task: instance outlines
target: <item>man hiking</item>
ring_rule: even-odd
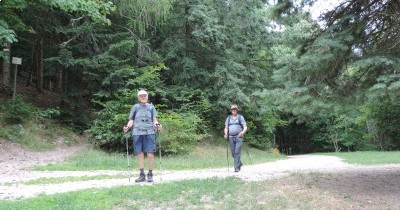
[[[227,118],[225,122],[224,137],[229,140],[230,147],[232,155],[234,159],[234,171],[238,173],[241,169],[242,164],[243,165],[240,158],[241,158],[241,152],[243,137],[247,130],[247,127],[246,122],[243,116],[238,114],[239,110],[238,106],[236,104],[232,104],[230,109],[231,113]]]
[[[133,128],[133,142],[134,154],[138,158],[140,173],[139,177],[134,182],[142,182],[146,181],[146,177],[144,171],[144,154],[146,152],[149,163],[148,167],[147,182],[153,182],[153,176],[152,172],[154,163],[154,154],[156,150],[155,137],[155,129],[159,129],[161,128],[156,117],[157,113],[153,104],[148,104],[148,93],[144,90],[140,90],[137,94],[138,100],[140,102],[132,106],[129,116],[129,120],[126,126],[124,126],[124,132],[128,132],[130,128]]]

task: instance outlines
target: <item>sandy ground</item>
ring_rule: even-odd
[[[0,172],[1,182],[7,178],[8,179],[11,177],[23,177],[27,174],[33,173],[28,168],[37,165],[45,165],[62,161],[67,157],[69,157],[75,154],[88,146],[84,144],[80,144],[69,147],[66,146],[58,147],[54,150],[41,152],[34,151],[23,148],[18,144],[3,140],[0,139]]]
[[[246,181],[263,181],[288,176],[295,173],[312,173],[316,172],[325,174],[327,178],[322,178],[317,180],[318,184],[324,188],[343,193],[360,196],[364,199],[371,199],[371,202],[376,202],[376,199],[391,202],[400,208],[400,165],[360,166],[347,164],[337,157],[327,156],[305,155],[291,156],[287,159],[268,163],[248,166],[243,166],[242,171],[236,174],[232,170],[228,171],[227,168],[179,171],[156,171],[154,179],[156,184],[189,179],[204,179],[214,177],[223,177],[234,176],[240,178]],[[51,194],[67,192],[93,188],[109,188],[117,186],[138,185],[133,181],[135,177],[128,181],[128,174],[126,171],[30,171],[29,167],[57,162],[61,161],[85,148],[85,144],[72,147],[60,147],[55,150],[46,152],[35,152],[24,149],[15,144],[0,141],[0,200],[16,199],[34,197],[41,194]],[[127,178],[68,182],[56,184],[27,185],[23,182],[40,178],[80,176],[96,176],[98,175],[126,175]],[[135,170],[134,176],[138,175]],[[331,177],[329,174],[335,174]],[[146,183],[141,185],[150,185]]]
[[[346,200],[351,200],[353,205],[354,204],[360,205],[352,207],[354,209],[400,209],[400,167],[390,166],[383,166],[379,167],[360,167],[337,171],[335,173],[321,174],[317,176],[305,176],[305,179],[309,181],[310,185],[313,185],[323,192],[330,192],[340,196]]]

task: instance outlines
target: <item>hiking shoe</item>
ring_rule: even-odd
[[[148,173],[147,176],[147,182],[153,182],[153,174]]]
[[[239,169],[240,171],[242,166],[243,166],[242,162],[240,162]]]
[[[135,180],[136,183],[141,182],[147,181],[146,180],[146,178],[144,174],[140,174],[140,176],[136,179]]]
[[[234,172],[239,172],[241,170],[239,169],[235,169]]]

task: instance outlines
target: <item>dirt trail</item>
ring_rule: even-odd
[[[60,148],[55,151],[41,153],[29,152],[25,152],[22,159],[9,156],[6,155],[7,150],[0,150],[0,155],[1,159],[0,166],[0,199],[13,199],[34,197],[40,194],[51,194],[74,191],[92,188],[108,188],[118,186],[131,185],[135,185],[133,176],[130,183],[127,178],[66,182],[57,184],[25,185],[26,181],[40,178],[80,176],[115,175],[127,175],[127,171],[31,171],[26,168],[39,164],[47,164],[51,162],[62,160],[85,147],[81,145],[76,147]],[[230,176],[234,176],[242,179],[246,181],[259,181],[277,178],[300,172],[313,172],[355,174],[366,174],[370,177],[379,177],[379,184],[385,183],[390,185],[392,190],[400,189],[400,165],[368,166],[357,166],[344,163],[341,159],[331,156],[302,155],[298,156],[291,156],[285,160],[243,167],[241,172],[235,173],[231,170],[228,172],[227,168],[195,170],[179,171],[155,171],[155,184],[191,179],[204,179],[214,177],[218,177],[222,178]],[[400,190],[398,192],[393,195],[400,195]],[[352,180],[348,180],[349,184],[351,185]],[[7,157],[12,159],[3,159],[3,157]],[[386,179],[384,174],[388,174]],[[135,170],[134,176],[137,175]]]
[[[71,156],[84,149],[89,145],[85,144],[78,144],[70,147],[66,146],[60,146],[53,150],[49,151],[38,152],[23,148],[18,144],[3,140],[0,139],[0,175],[2,180],[6,177],[21,177],[32,172],[26,169],[36,165],[45,165],[62,161],[66,158]]]

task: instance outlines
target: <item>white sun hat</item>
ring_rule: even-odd
[[[137,96],[144,95],[148,95],[147,91],[143,90],[139,90],[141,91],[138,91]]]

